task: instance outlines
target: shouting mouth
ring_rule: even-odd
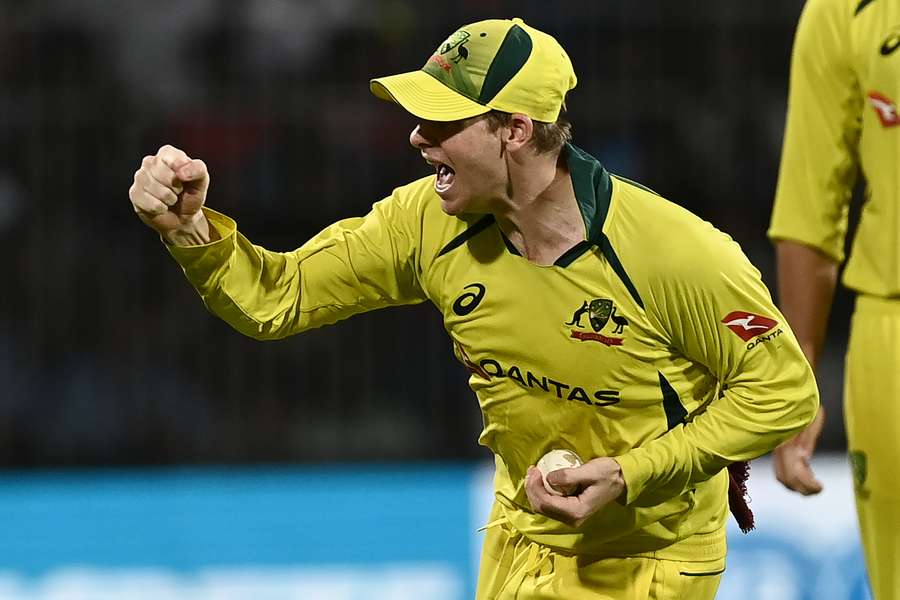
[[[427,163],[435,168],[436,172],[436,177],[434,187],[439,194],[448,191],[452,186],[455,180],[455,171],[450,167],[442,162],[431,159],[428,157],[423,155]]]
[[[437,167],[437,176],[435,182],[435,190],[440,193],[445,192],[451,188],[455,179],[455,173],[451,167],[440,163]]]

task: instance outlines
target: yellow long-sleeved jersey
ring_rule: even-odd
[[[817,247],[837,261],[843,262],[850,200],[857,175],[861,170],[866,180],[866,195],[843,280],[847,287],[866,294],[887,297],[900,297],[900,126],[897,104],[900,99],[900,3],[881,0],[808,0],[800,19],[793,48],[787,119],[779,179],[769,235],[774,239],[789,239]]]
[[[495,493],[512,525],[531,539],[565,551],[599,555],[676,554],[677,543],[699,533],[722,536],[727,510],[727,463],[758,457],[803,428],[816,412],[818,397],[814,379],[795,339],[754,268],[731,239],[694,215],[633,183],[610,175],[596,160],[571,145],[565,150],[576,196],[585,221],[585,238],[551,266],[538,266],[519,256],[490,215],[454,217],[442,213],[431,176],[397,189],[366,216],[337,222],[292,253],[274,253],[252,245],[226,216],[206,211],[223,238],[206,246],[169,248],[210,309],[246,335],[262,339],[284,337],[378,307],[431,301],[440,311],[458,357],[471,373],[469,381],[485,416],[480,441],[496,455]],[[553,448],[570,448],[583,458],[617,456],[627,485],[627,495],[576,529],[532,512],[522,485],[527,468]]]

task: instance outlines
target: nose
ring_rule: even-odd
[[[417,125],[410,134],[409,139],[411,145],[416,148],[420,150],[431,145],[426,138],[422,135],[421,130],[421,126]]]

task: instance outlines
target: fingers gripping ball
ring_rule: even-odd
[[[547,479],[548,474],[557,470],[577,467],[583,464],[579,456],[570,450],[555,449],[550,451],[546,454],[538,461],[537,466],[541,473],[544,486],[547,491],[552,494],[558,496],[565,496],[573,494],[577,491],[577,486],[573,485],[562,488],[558,488],[551,485]]]

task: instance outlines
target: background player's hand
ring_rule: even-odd
[[[145,156],[139,169],[135,172],[133,184],[129,190],[129,197],[136,212],[143,222],[155,230],[169,242],[176,245],[195,245],[208,242],[215,235],[201,209],[205,201],[210,179],[206,165],[203,161],[189,158],[185,152],[166,144],[153,156]]]
[[[822,491],[823,485],[816,477],[809,463],[824,425],[825,416],[824,409],[820,407],[815,418],[806,429],[795,437],[782,444],[774,450],[773,455],[774,466],[777,479],[787,488],[805,495],[813,495]]]
[[[601,457],[592,460],[579,467],[556,470],[547,475],[548,482],[557,489],[572,488],[577,489],[576,494],[565,496],[556,496],[549,493],[544,486],[541,473],[536,467],[529,467],[526,477],[526,493],[533,509],[539,513],[575,527],[579,526],[591,516],[619,497],[625,490],[625,484],[619,464],[611,458]]]

